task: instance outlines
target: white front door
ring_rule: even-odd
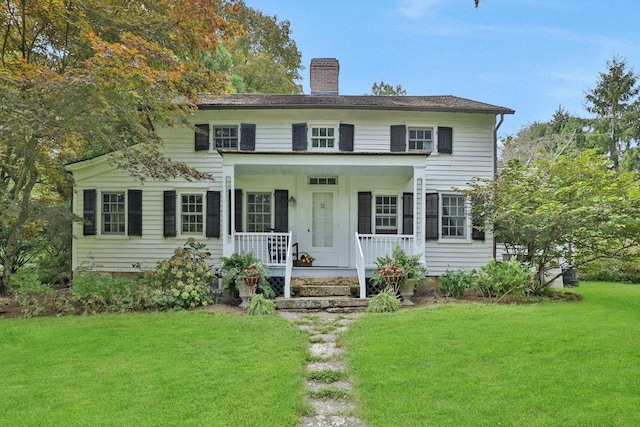
[[[335,247],[335,242],[336,238],[335,233],[335,193],[326,191],[312,192],[311,227],[311,253],[316,259],[313,265],[322,266],[333,266],[337,265],[337,257]]]

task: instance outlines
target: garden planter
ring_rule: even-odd
[[[238,278],[236,281],[236,286],[239,292],[239,296],[242,300],[240,307],[242,308],[246,308],[248,304],[249,300],[255,293],[260,278],[259,277],[255,278],[243,278],[245,279]],[[255,280],[247,280],[249,279],[257,279]]]
[[[415,304],[411,300],[412,296],[413,298],[415,288],[417,281],[416,279],[405,279],[400,283],[399,293],[402,298],[402,306],[411,306]]]

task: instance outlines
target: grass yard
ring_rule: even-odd
[[[575,303],[544,303],[533,305],[502,305],[452,304],[430,309],[405,310],[391,315],[367,315],[351,326],[342,341],[346,348],[349,368],[354,380],[361,417],[372,426],[640,426],[640,286],[608,283],[583,283],[575,290],[585,298]]]
[[[307,335],[279,317],[256,318],[198,312],[109,315],[76,317],[0,320],[0,426],[86,426],[90,425],[111,426],[185,425],[212,426],[295,426],[304,407],[303,400]]]

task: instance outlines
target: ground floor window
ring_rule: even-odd
[[[106,192],[102,194],[102,232],[105,234],[125,234],[125,196],[124,192]]]
[[[203,233],[203,194],[181,194],[181,227],[182,233],[193,234]]]
[[[466,197],[459,195],[442,195],[442,223],[441,234],[442,238],[466,238],[466,228],[467,216],[465,211]]]
[[[271,202],[272,198],[271,193],[247,193],[247,232],[265,232],[271,230]]]
[[[398,197],[394,195],[379,195],[375,197],[375,223],[376,233],[389,233],[393,234],[397,233],[398,225]]]

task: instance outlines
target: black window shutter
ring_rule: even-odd
[[[292,151],[307,151],[307,127],[306,123],[292,124]]]
[[[163,199],[164,225],[163,227],[164,237],[174,237],[177,235],[176,218],[176,205],[177,195],[175,190],[170,190],[168,191],[164,191],[163,195]]]
[[[372,192],[358,192],[358,234],[371,234],[371,229],[372,199]]]
[[[142,190],[128,190],[127,194],[128,200],[128,236],[142,236]]]
[[[450,127],[438,127],[438,152],[441,153],[450,154],[452,153],[453,133],[453,129]]]
[[[276,232],[287,232],[289,227],[288,226],[288,190],[275,190],[274,201],[274,228]]]
[[[484,229],[485,223],[485,218],[478,212],[476,207],[476,203],[472,195],[471,201],[472,199],[472,239],[474,240],[485,241],[485,233]]]
[[[425,233],[426,237],[426,240],[437,240],[439,236],[439,231],[438,227],[439,221],[439,197],[438,193],[426,193],[426,229]]]
[[[84,221],[83,228],[83,235],[96,235],[96,189],[83,190],[83,217]]]
[[[339,139],[339,151],[354,151],[354,125],[350,124],[341,124],[339,131],[340,132]]]
[[[209,135],[210,129],[209,124],[195,124],[195,151],[209,151]]]
[[[413,218],[414,220],[413,212],[414,208],[413,197],[413,193],[405,192],[403,195],[403,235],[413,235]]]
[[[239,127],[241,128],[240,143],[240,150],[255,151],[256,128],[256,124],[250,124],[244,123]]]
[[[242,208],[243,202],[242,204],[243,193],[241,189],[235,189],[235,204],[234,208],[235,212],[235,232],[242,232],[242,214],[243,216]],[[229,226],[228,233],[231,234],[231,208],[228,213],[228,220]],[[230,202],[231,200],[231,193],[229,189],[228,196]]]
[[[220,222],[221,200],[221,196],[219,191],[207,191],[206,196],[206,228],[205,235],[209,238],[220,238]]]
[[[406,152],[406,125],[392,125],[390,128],[390,152]]]

